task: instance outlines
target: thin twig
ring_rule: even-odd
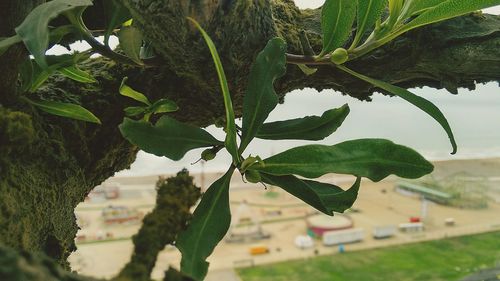
[[[108,47],[102,44],[98,41],[92,36],[85,34],[84,35],[84,39],[95,51],[96,52],[117,62],[129,65],[139,66],[141,66],[129,58],[125,56],[115,52]]]
[[[328,55],[323,57],[319,59],[317,57],[291,54],[286,54],[287,63],[291,64],[295,64],[316,65],[328,65],[333,63],[330,60],[330,56]]]
[[[112,49],[96,40],[94,36],[90,32],[90,34],[86,32],[82,32],[83,37],[86,42],[92,47],[95,52],[105,57],[107,57],[119,63],[135,66],[146,67],[146,68],[151,67],[157,67],[161,65],[160,59],[156,58],[149,58],[142,60],[143,64],[139,64],[126,56],[125,56],[114,51]]]

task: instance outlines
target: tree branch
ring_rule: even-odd
[[[125,4],[132,10],[134,21],[153,45],[163,61],[158,68],[150,69],[120,65],[102,57],[83,64],[82,69],[92,72],[99,82],[95,84],[83,85],[56,75],[37,94],[40,98],[80,103],[95,113],[103,122],[102,127],[52,116],[39,112],[16,99],[17,65],[27,56],[22,47],[2,56],[0,67],[5,73],[0,80],[0,103],[6,108],[0,108],[0,139],[8,139],[8,145],[0,145],[0,241],[9,246],[30,251],[43,251],[64,265],[66,258],[74,248],[73,238],[77,230],[73,210],[92,188],[117,171],[127,167],[134,160],[137,149],[122,138],[117,128],[123,117],[123,108],[135,104],[118,93],[119,82],[127,75],[130,86],[144,93],[152,100],[166,97],[176,101],[181,109],[172,116],[181,121],[202,126],[212,124],[225,115],[217,77],[207,48],[200,35],[185,20],[188,15],[198,19],[214,40],[221,55],[228,79],[236,114],[240,116],[249,71],[254,58],[270,38],[281,35],[287,42],[289,54],[305,54],[301,41],[301,33],[305,32],[314,51],[321,50],[320,10],[299,10],[291,0],[263,0],[257,1],[235,0],[218,1],[152,0],[124,0]],[[408,33],[382,48],[348,64],[353,70],[406,88],[428,86],[448,89],[454,93],[457,87],[474,88],[477,82],[499,81],[500,74],[500,17],[488,15],[468,15]],[[361,99],[369,99],[375,88],[329,66],[319,66],[318,72],[311,76],[306,76],[294,65],[289,65],[286,76],[275,83],[281,99],[288,91],[308,87],[319,89],[334,89]],[[12,29],[38,1],[25,0],[21,1],[8,0],[9,9],[0,9],[1,34],[12,35]],[[100,0],[86,14],[86,24],[93,29],[103,29],[102,18],[93,18],[98,12]],[[30,142],[15,141],[18,135],[28,135]],[[290,62],[307,63],[298,57],[289,56]],[[16,9],[22,1],[24,9]],[[22,11],[14,16],[8,13]]]
[[[328,64],[324,61],[314,63],[310,56],[298,56],[304,52],[300,42],[300,32],[305,31],[311,42],[312,48],[318,52],[321,50],[320,10],[299,10],[291,0],[261,1],[257,4],[239,0],[230,1],[224,5],[220,2],[214,2],[202,16],[193,12],[199,10],[200,5],[209,5],[204,1],[180,5],[180,1],[171,1],[167,4],[151,0],[125,0],[148,39],[152,42],[171,70],[181,75],[204,77],[197,67],[193,69],[191,65],[205,62],[206,50],[194,42],[198,42],[196,32],[190,29],[185,16],[197,16],[216,42],[228,73],[229,80],[237,81],[239,85],[244,81],[253,58],[267,40],[274,36],[284,37],[289,45],[289,52],[288,61],[294,64]],[[500,17],[489,15],[468,15],[405,34],[391,43],[346,65],[366,75],[405,87],[417,87],[428,86],[436,88],[446,88],[454,93],[458,87],[474,88],[475,82],[499,81],[500,75],[500,51],[498,45],[500,38]],[[318,73],[311,77],[306,77],[292,65],[286,77],[280,80],[278,87],[282,94],[292,90],[311,86],[319,90],[331,88],[361,99],[367,99],[375,89],[367,84],[327,66],[320,68]],[[176,32],[165,34],[164,30],[172,26],[176,26]],[[240,87],[233,85],[233,94],[240,95]]]
[[[133,238],[134,246],[134,250],[130,262],[125,266],[114,280],[117,281],[146,281],[151,280],[151,273],[156,263],[159,252],[163,250],[167,244],[173,245],[178,235],[185,227],[191,216],[190,210],[201,197],[200,188],[194,185],[193,179],[187,170],[183,170],[174,177],[166,179],[161,177],[157,182],[156,186],[157,194],[156,204],[153,211],[144,217],[142,227]],[[173,269],[169,269],[169,274],[177,274],[176,280],[189,279]],[[169,281],[174,279],[165,278],[164,281]]]

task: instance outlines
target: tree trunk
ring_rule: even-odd
[[[136,22],[163,61],[160,67],[143,69],[119,65],[104,58],[97,58],[81,67],[90,71],[100,82],[96,85],[83,85],[55,76],[35,94],[42,98],[80,103],[95,113],[102,121],[103,125],[96,125],[59,118],[39,112],[19,99],[16,86],[18,65],[27,55],[22,46],[12,48],[0,58],[0,178],[0,242],[16,249],[44,252],[67,268],[66,258],[75,248],[73,240],[77,230],[73,210],[96,185],[133,162],[137,149],[122,138],[117,128],[123,117],[123,108],[134,103],[118,95],[118,87],[123,77],[128,75],[130,85],[154,100],[165,97],[175,100],[181,108],[173,116],[179,120],[202,126],[211,124],[222,118],[224,110],[216,74],[208,50],[200,36],[186,20],[186,16],[196,17],[208,31],[216,43],[228,77],[237,115],[241,114],[242,101],[251,62],[271,37],[280,36],[287,40],[289,53],[304,54],[299,34],[305,31],[316,53],[321,50],[320,10],[299,10],[291,0],[200,0],[196,1],[174,0],[124,0],[125,4],[131,9]],[[473,89],[478,82],[498,81],[500,77],[500,17],[489,15],[468,15],[408,33],[390,44],[348,65],[355,70],[369,76],[406,87],[423,87],[445,88],[455,93],[458,86]],[[292,90],[310,87],[320,90],[333,89],[360,99],[369,100],[374,88],[329,66],[321,66],[314,76],[306,76],[294,65],[289,65],[287,75],[276,84],[280,98]],[[9,36],[30,10],[41,1],[3,0],[0,9],[0,36]],[[87,22],[93,27],[103,27],[99,0],[86,14]]]

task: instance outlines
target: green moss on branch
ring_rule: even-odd
[[[183,170],[174,177],[168,178],[160,178],[156,184],[157,196],[155,207],[152,212],[146,215],[143,220],[143,225],[137,234],[133,236],[134,250],[131,260],[122,270],[115,281],[145,281],[150,280],[151,273],[155,265],[158,254],[168,244],[172,245],[176,239],[177,235],[183,230],[191,216],[190,210],[201,196],[200,188],[194,185],[193,179],[187,170]],[[182,278],[180,273],[175,274],[175,270],[171,269],[168,276],[175,276]]]

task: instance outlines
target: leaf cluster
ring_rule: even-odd
[[[142,60],[145,55],[151,56],[151,50],[143,47],[144,41],[140,32],[132,23],[130,12],[123,5],[120,1],[115,0],[105,1],[103,6],[106,26],[104,33],[104,44],[99,43],[94,37],[92,31],[88,30],[82,18],[83,13],[87,7],[92,6],[92,0],[53,0],[35,7],[19,26],[15,28],[16,35],[6,38],[0,38],[0,56],[12,46],[22,42],[33,58],[27,57],[20,67],[20,79],[21,85],[20,90],[24,94],[23,99],[39,109],[48,113],[68,118],[100,124],[100,120],[92,113],[80,105],[64,103],[47,100],[36,100],[26,95],[36,91],[53,73],[58,73],[78,82],[85,83],[97,83],[97,80],[88,73],[79,68],[78,64],[89,59],[91,54],[95,52],[106,55],[118,61],[139,65],[143,65]],[[91,50],[81,53],[76,52],[69,55],[49,56],[45,54],[49,47],[68,37],[85,40],[92,46]],[[173,110],[170,102],[158,101],[153,107],[143,111],[138,109],[129,108],[127,112],[131,114],[149,114],[169,112]],[[116,34],[119,38],[121,47],[126,56],[114,52],[109,46],[109,39],[112,34]],[[60,16],[64,16],[70,24],[52,27],[50,22]]]
[[[224,140],[219,140],[203,129],[180,122],[167,115],[152,119],[153,114],[169,114],[179,109],[176,103],[166,98],[151,102],[147,96],[127,85],[127,76],[123,80],[118,92],[140,104],[124,108],[126,117],[119,128],[125,138],[146,152],[176,160],[182,159],[189,150],[205,148],[200,157],[206,161],[213,160],[221,149],[226,149],[233,158],[226,173],[211,185],[202,198],[187,229],[179,237],[176,244],[182,254],[181,271],[192,278],[202,281],[208,270],[208,257],[229,229],[231,218],[229,195],[231,178],[236,170],[250,182],[277,186],[327,215],[345,211],[352,207],[357,197],[363,177],[377,182],[391,175],[413,179],[431,173],[434,167],[413,149],[382,139],[356,139],[332,145],[312,144],[293,148],[266,159],[245,154],[246,149],[255,138],[271,140],[300,140],[317,141],[327,138],[339,129],[350,112],[348,105],[328,110],[321,115],[271,122],[266,121],[279,102],[273,84],[285,75],[287,68],[286,42],[280,38],[272,38],[258,55],[251,69],[243,102],[242,127],[237,127],[229,85],[216,46],[207,33],[194,19],[188,18],[204,39],[214,63],[225,107]],[[146,67],[145,61],[154,56],[154,52],[135,25],[128,9],[118,0],[105,1],[106,28],[104,32],[104,43],[98,42],[82,20],[82,15],[87,7],[92,5],[92,0],[53,0],[37,6],[15,30],[16,35],[0,40],[0,54],[15,44],[23,43],[31,54],[20,67],[20,85],[24,100],[43,111],[55,115],[95,123],[101,123],[96,116],[80,105],[35,99],[27,96],[35,91],[55,72],[82,83],[98,83],[91,75],[79,68],[78,64],[90,58],[95,53],[107,56],[119,62]],[[500,4],[500,0],[326,0],[322,10],[323,49],[313,63],[327,61],[340,70],[404,99],[428,114],[442,126],[449,138],[455,154],[457,147],[451,128],[442,112],[434,104],[402,88],[366,76],[347,67],[348,63],[374,50],[410,30],[477,10]],[[93,49],[86,52],[59,56],[44,55],[51,44],[56,44],[69,34],[87,40]],[[335,185],[315,180],[329,173],[353,175],[355,179],[351,187],[345,190]],[[124,54],[114,52],[109,46],[109,37],[117,34]],[[50,26],[51,20],[61,15],[67,18],[70,24],[56,27]],[[305,74],[313,76],[316,70],[305,64],[298,64]],[[384,9],[388,9],[388,15],[382,16]],[[352,35],[354,23],[357,27]]]
[[[451,128],[443,114],[436,106],[429,101],[397,86],[365,76],[348,68],[344,64],[360,57],[386,44],[401,35],[413,29],[500,4],[500,0],[446,0],[442,1],[426,0],[327,0],[322,8],[322,19],[321,23],[323,36],[323,47],[321,53],[313,58],[317,61],[331,60],[332,65],[343,71],[394,95],[401,97],[428,114],[442,126],[449,138],[452,146],[452,154],[457,153],[457,145]],[[310,67],[302,65],[298,65],[307,75],[311,75]],[[356,28],[351,40],[348,40],[356,22]],[[384,9],[388,9],[388,16],[382,16]]]
[[[207,147],[200,158],[207,160],[213,159],[223,146],[232,156],[232,161],[225,175],[211,185],[202,198],[187,229],[180,235],[176,245],[182,253],[181,271],[196,280],[203,280],[208,270],[209,263],[205,261],[229,229],[231,218],[229,199],[230,182],[234,172],[239,171],[249,182],[268,184],[280,187],[320,211],[331,216],[336,212],[343,212],[351,207],[356,200],[363,176],[377,182],[390,175],[396,175],[408,178],[418,178],[433,171],[433,166],[419,154],[410,148],[379,139],[362,139],[349,141],[330,146],[322,145],[309,145],[293,148],[263,160],[258,156],[245,155],[246,148],[256,138],[275,140],[293,139],[304,140],[321,140],[329,136],[338,129],[349,114],[348,105],[328,110],[321,115],[274,122],[265,122],[269,115],[277,106],[278,98],[274,89],[274,82],[286,74],[286,43],[280,38],[271,39],[257,57],[252,66],[243,103],[242,128],[236,127],[230,92],[222,64],[213,41],[196,21],[189,19],[201,33],[207,44],[215,65],[226,110],[225,141],[218,140],[206,131],[177,121],[165,115],[153,125],[145,120],[135,121],[127,117],[120,127],[123,136],[146,152],[176,160],[181,159],[190,149]],[[313,180],[328,173],[350,174],[357,178],[349,189],[345,190],[335,185]],[[127,93],[122,93],[143,103],[147,104],[145,97],[127,89]]]

